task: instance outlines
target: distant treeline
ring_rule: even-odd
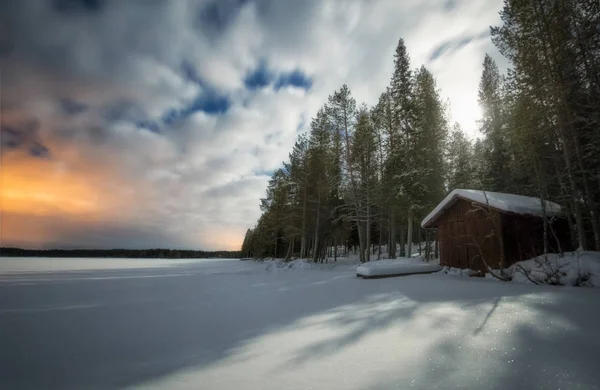
[[[0,247],[0,256],[25,257],[96,257],[119,258],[241,258],[241,251],[211,251],[189,250],[167,249],[144,249],[140,250],[134,249],[57,249],[38,250],[4,247]]]

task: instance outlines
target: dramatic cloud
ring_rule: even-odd
[[[0,3],[0,25],[2,144],[2,245],[21,245],[31,247],[165,247],[231,249],[239,247],[245,230],[254,224],[269,175],[286,158],[298,133],[306,130],[311,117],[332,92],[347,82],[358,101],[373,105],[390,80],[394,49],[400,36],[405,39],[414,67],[424,64],[436,75],[442,95],[450,99],[454,119],[473,135],[478,112],[477,85],[485,52],[498,56],[489,38],[489,26],[499,23],[500,0],[483,2],[475,0],[329,1],[247,0],[111,0],[11,0]]]

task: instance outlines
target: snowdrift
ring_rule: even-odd
[[[357,266],[358,258],[356,260],[352,258],[340,258],[337,262],[329,261],[326,263],[315,263],[307,259],[297,259],[286,262],[284,259],[267,259],[260,261],[264,266],[265,271],[270,272],[276,272],[296,270],[350,270]]]
[[[443,268],[439,264],[423,262],[420,258],[401,258],[399,259],[374,261],[363,264],[357,267],[357,276],[367,278],[407,275],[411,274],[430,273],[439,271]]]
[[[508,273],[515,282],[559,285],[572,286],[581,286],[600,287],[600,252],[586,251],[567,252],[562,257],[558,254],[549,254],[546,256],[539,256],[535,258],[517,263],[508,268]]]
[[[588,251],[577,251],[573,252],[568,252],[563,255],[551,253],[544,256],[540,256],[513,264],[502,272],[499,270],[493,270],[498,275],[503,275],[508,278],[511,282],[521,283],[544,284],[568,286],[600,287],[600,252]],[[459,269],[448,267],[443,267],[440,273],[451,275],[468,276],[476,272],[468,269]],[[487,273],[486,278],[496,279],[491,274]]]

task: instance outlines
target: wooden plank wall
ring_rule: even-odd
[[[482,255],[490,267],[498,267],[504,249],[501,247],[498,232],[494,232],[497,225],[501,226],[500,214],[494,210],[484,211],[475,211],[470,202],[459,198],[452,206],[443,213],[438,220],[438,228],[440,251],[440,264],[458,268],[485,269],[481,260]]]
[[[459,199],[443,213],[437,220],[437,227],[440,253],[440,265],[486,271],[482,258],[492,268],[500,268],[501,262],[503,267],[507,267],[515,262],[532,258],[543,253],[543,223],[541,219],[536,217],[502,213],[492,209],[476,210],[470,201]],[[554,252],[575,250],[570,240],[567,221],[563,219],[553,220],[553,227],[560,245],[553,236],[549,237],[549,251]],[[504,238],[501,246],[500,234]]]

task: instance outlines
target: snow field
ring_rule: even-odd
[[[600,359],[600,289],[571,288],[517,283],[502,283],[480,278],[452,278],[439,273],[366,281],[356,278],[356,264],[331,264],[265,269],[272,262],[201,260],[152,269],[86,271],[86,279],[70,272],[44,272],[43,276],[12,274],[0,281],[0,366],[7,370],[0,377],[0,388],[36,388],[239,389],[330,389],[334,390],[383,389],[597,389],[600,381],[597,363]],[[32,281],[27,286],[18,282],[21,277]],[[146,277],[155,273],[177,277]],[[99,259],[80,259],[81,263],[94,262]]]

